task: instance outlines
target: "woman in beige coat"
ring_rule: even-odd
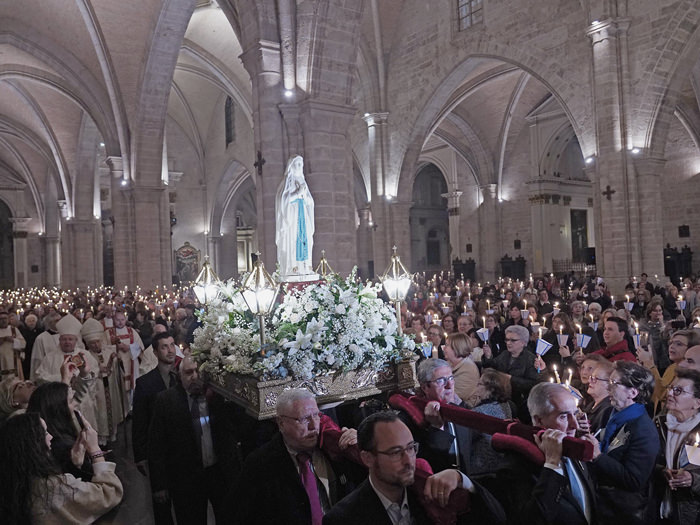
[[[0,522],[7,525],[32,524],[84,524],[91,523],[113,508],[121,501],[123,494],[122,484],[114,472],[115,464],[104,460],[104,453],[99,449],[97,432],[86,423],[86,428],[82,430],[74,446],[76,454],[88,454],[93,462],[94,475],[91,482],[84,482],[68,474],[61,474],[49,453],[52,436],[47,430],[45,423],[37,413],[27,413],[10,418],[0,429],[0,486],[4,488],[0,493]]]

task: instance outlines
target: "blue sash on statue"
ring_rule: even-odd
[[[304,208],[304,200],[300,198],[294,201],[298,206],[297,234],[296,239],[296,261],[305,261],[308,257],[308,248],[306,228]]]

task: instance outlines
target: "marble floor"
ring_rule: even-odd
[[[116,472],[122,482],[124,489],[124,496],[121,504],[96,522],[101,525],[154,525],[150,492],[150,485],[148,479],[139,472],[134,464],[131,437],[131,419],[128,419],[124,424],[120,425],[117,441],[108,445],[113,451],[113,455],[109,459],[117,463]],[[209,509],[208,524],[215,525],[211,505]]]
[[[150,493],[150,487],[148,479],[139,472],[134,464],[131,440],[131,418],[120,426],[117,441],[109,444],[114,453],[110,459],[117,462],[116,472],[122,482],[124,489],[124,496],[121,504],[109,513],[101,518],[97,523],[115,525],[153,525],[152,508]]]

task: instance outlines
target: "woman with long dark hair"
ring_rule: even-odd
[[[61,382],[51,382],[38,386],[30,398],[27,411],[39,414],[47,424],[48,430],[53,437],[51,453],[62,472],[71,474],[85,481],[89,481],[92,474],[91,465],[73,450],[79,434],[72,412],[78,406],[73,400],[73,392],[69,386]]]
[[[119,503],[123,494],[122,484],[114,472],[115,464],[106,462],[98,444],[97,433],[86,422],[86,428],[81,431],[78,441],[92,458],[95,474],[92,482],[83,482],[68,474],[62,474],[50,454],[51,435],[44,421],[35,412],[14,416],[0,427],[0,497],[0,522],[6,525],[92,523]]]

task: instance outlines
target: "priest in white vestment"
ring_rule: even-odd
[[[111,345],[115,345],[117,349],[117,354],[121,362],[123,373],[124,390],[127,393],[126,398],[127,414],[130,410],[135,382],[139,375],[139,361],[144,348],[143,343],[137,331],[130,327],[126,327],[126,315],[122,312],[118,312],[114,314],[114,326],[108,329],[104,332],[106,336],[106,344]]]
[[[9,375],[13,375],[24,380],[21,362],[23,351],[26,345],[25,339],[17,328],[9,325],[9,314],[5,311],[0,311],[0,371],[1,379]]]
[[[105,444],[109,441],[116,441],[118,426],[124,419],[125,413],[123,382],[121,380],[119,362],[116,346],[104,344],[104,329],[101,323],[93,319],[87,319],[81,328],[81,334],[89,351],[99,364],[99,370],[96,385],[96,407],[97,429],[100,442]]]
[[[74,399],[79,403],[80,411],[93,428],[97,428],[96,409],[96,378],[99,373],[99,365],[94,357],[87,351],[76,346],[77,341],[80,337],[81,324],[73,315],[66,315],[56,324],[59,334],[59,352],[49,352],[38,367],[36,373],[36,378],[39,383],[58,381],[62,380],[61,368],[65,360],[70,359],[77,365],[77,372],[70,381],[75,394]]]
[[[36,382],[36,371],[44,359],[49,353],[54,351],[59,352],[59,334],[56,328],[56,324],[62,317],[56,312],[50,312],[44,317],[43,322],[46,330],[40,334],[35,341],[32,352],[30,363],[30,375],[29,379]],[[79,339],[76,344],[76,348],[84,349],[83,341]]]

